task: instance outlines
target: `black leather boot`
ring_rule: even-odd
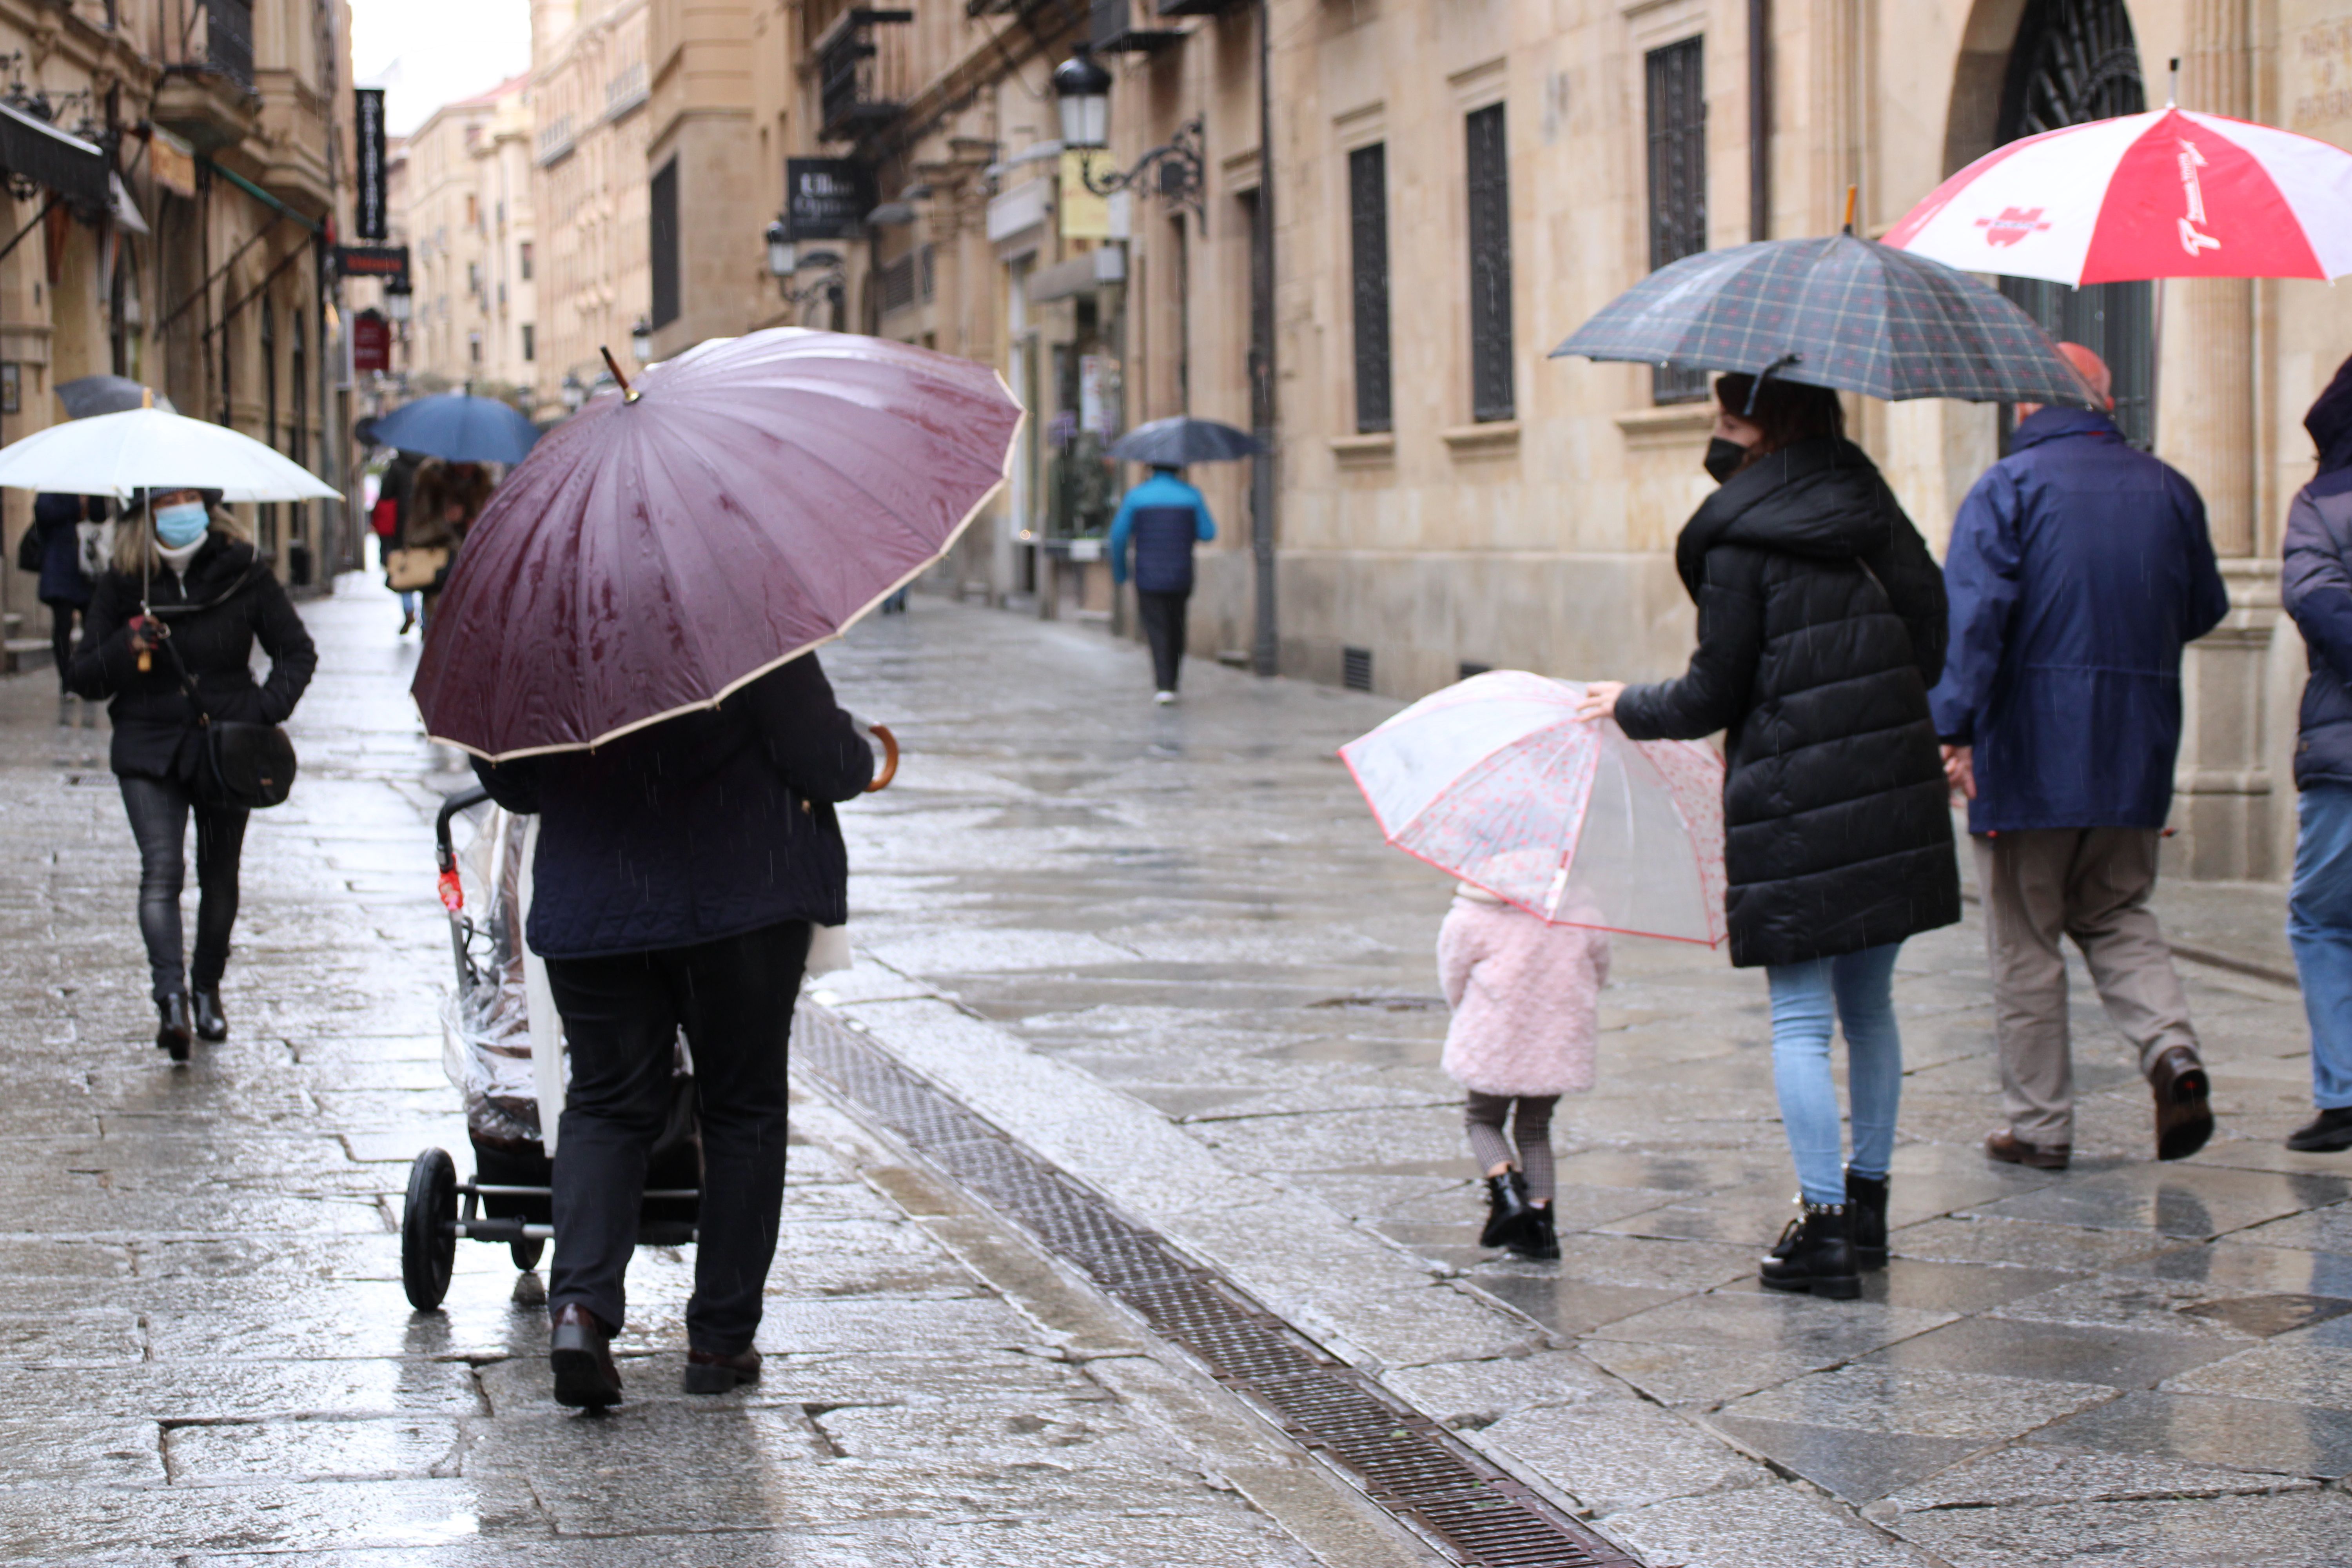
[[[1871,1178],[1860,1176],[1849,1169],[1845,1174],[1846,1201],[1852,1215],[1852,1228],[1855,1263],[1864,1271],[1885,1268],[1889,1255],[1886,1215],[1891,1177]]]
[[[184,995],[174,994],[159,1001],[159,1026],[155,1042],[158,1047],[165,1050],[173,1062],[186,1062],[190,1057],[193,1030],[188,1002]]]
[[[609,1335],[598,1319],[583,1306],[568,1304],[556,1310],[551,1319],[551,1362],[558,1404],[596,1410],[622,1402],[622,1384],[609,1349]]]
[[[1515,1256],[1530,1260],[1544,1261],[1558,1260],[1560,1256],[1551,1205],[1546,1204],[1541,1205],[1529,1205],[1524,1224],[1517,1237],[1504,1244]]]
[[[217,989],[198,989],[193,991],[192,1003],[194,1030],[198,1037],[208,1042],[225,1042],[228,1034],[228,1026],[223,1012]]]
[[[1861,1292],[1854,1256],[1850,1213],[1847,1205],[1806,1204],[1801,1219],[1791,1221],[1773,1252],[1762,1259],[1759,1279],[1765,1289],[1843,1300],[1855,1299]]]
[[[1526,1231],[1530,1213],[1523,1174],[1514,1169],[1487,1178],[1489,1215],[1480,1237],[1480,1245],[1488,1247],[1512,1247]]]

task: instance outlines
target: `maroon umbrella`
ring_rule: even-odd
[[[659,720],[713,704],[754,678],[833,637],[940,557],[1006,478],[1021,410],[998,374],[975,363],[887,341],[794,328],[709,342],[645,374],[634,388],[601,398],[541,439],[505,481],[471,531],[434,615],[413,689],[432,738],[493,760],[593,746]]]

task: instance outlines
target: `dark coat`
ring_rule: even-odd
[[[2200,497],[2185,477],[2128,444],[2104,413],[2049,406],[2019,424],[2009,454],[1978,480],[1957,516],[1945,565],[1950,597],[1950,659],[1933,696],[1937,730],[1948,743],[1971,745],[1978,794],[1969,812],[1972,833],[2054,828],[2161,827],[2168,813],[2182,721],[2180,674],[2182,646],[2215,626],[2229,609]]]
[[[814,654],[801,657],[756,679],[713,709],[664,721],[594,751],[554,753],[493,765],[476,760],[476,773],[500,805],[541,816],[527,940],[545,958],[591,957],[688,946],[797,919],[835,926],[846,921],[846,856],[834,806],[860,794],[874,776],[875,757],[835,700]]]
[[[1942,666],[1946,604],[1937,563],[1866,454],[1845,441],[1820,437],[1771,453],[1734,476],[1688,521],[1676,544],[1676,567],[1698,607],[1700,641],[1684,678],[1625,689],[1615,707],[1617,722],[1633,739],[1697,738],[1726,731],[1727,912],[1733,963],[1741,967],[1800,963],[1887,944],[1959,920],[1959,892],[1948,795],[1926,694]]]
[[[2283,549],[2283,603],[2305,640],[2308,675],[2301,701],[2294,776],[2299,788],[2320,783],[2352,785],[2352,360],[2348,360],[2306,416],[2305,424],[2319,451],[2319,474],[2293,499]]]
[[[37,496],[34,508],[34,526],[41,540],[42,560],[37,595],[44,604],[81,609],[89,605],[94,588],[81,568],[79,524],[84,521],[104,521],[108,505],[102,498],[45,492]]]
[[[215,720],[276,724],[289,716],[317,668],[316,647],[284,590],[253,546],[214,530],[191,561],[185,581],[160,566],[146,585],[147,603],[170,629],[170,642]],[[197,710],[182,687],[170,657],[158,650],[147,673],[139,672],[127,623],[141,613],[141,578],[110,570],[96,585],[67,683],[73,691],[91,700],[111,698],[111,769],[119,774],[192,781],[200,757]],[[249,665],[257,640],[272,661],[267,681],[256,683]]]

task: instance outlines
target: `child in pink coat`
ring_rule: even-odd
[[[1445,1072],[1468,1090],[1465,1121],[1472,1149],[1487,1183],[1490,1214],[1480,1241],[1532,1259],[1559,1257],[1551,1205],[1555,1186],[1549,1126],[1559,1096],[1589,1091],[1594,1081],[1599,994],[1606,981],[1611,952],[1606,933],[1585,926],[1552,924],[1465,882],[1458,889],[1437,940],[1442,986],[1453,1014],[1441,1063]]]

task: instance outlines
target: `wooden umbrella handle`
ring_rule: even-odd
[[[891,731],[885,725],[875,723],[868,726],[869,730],[883,744],[885,754],[882,769],[877,775],[866,788],[866,793],[877,792],[887,787],[893,780],[898,767],[900,753],[899,745]]]

